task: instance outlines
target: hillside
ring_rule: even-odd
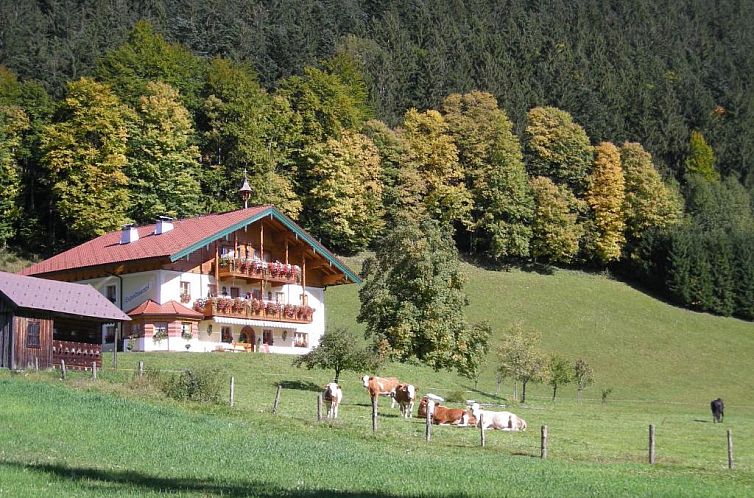
[[[754,396],[750,388],[751,369],[750,359],[754,353],[754,323],[688,311],[657,300],[621,282],[599,275],[556,269],[549,275],[515,269],[510,271],[490,271],[464,263],[463,268],[468,277],[466,288],[470,303],[466,314],[470,321],[487,320],[492,324],[495,335],[493,350],[500,335],[517,319],[542,332],[544,348],[572,359],[583,358],[594,367],[596,384],[585,393],[598,399],[602,389],[613,388],[612,398],[618,399],[696,404],[721,396],[730,404],[754,406]],[[349,326],[360,332],[364,329],[353,321],[359,306],[356,285],[327,289],[328,324]],[[479,384],[494,388],[494,355],[490,354]],[[535,386],[530,393],[536,396],[548,396],[548,387]],[[352,267],[359,268],[357,260]]]

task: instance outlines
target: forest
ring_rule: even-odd
[[[369,248],[404,216],[434,218],[453,233],[460,252],[490,264],[552,264],[611,271],[685,307],[754,320],[754,234],[752,154],[754,147],[754,58],[753,1],[520,2],[220,1],[105,2],[52,1],[0,3],[0,245],[25,254],[47,256],[130,222],[149,223],[161,214],[181,217],[239,208],[236,191],[247,174],[254,203],[273,203],[338,252],[346,254]]]

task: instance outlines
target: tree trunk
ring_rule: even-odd
[[[341,370],[342,369],[336,368],[335,371],[335,375],[334,382],[337,384],[339,382],[339,378]]]
[[[552,401],[554,402],[556,398],[557,384],[556,384],[554,385],[553,386],[553,394]]]
[[[526,393],[526,387],[528,382],[527,380],[523,380],[522,383],[522,390],[521,403],[525,403]]]

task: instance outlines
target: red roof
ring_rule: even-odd
[[[41,310],[71,315],[102,319],[106,321],[130,321],[130,318],[126,315],[93,287],[89,285],[70,283],[25,276],[0,271],[0,294],[4,295],[13,305],[19,308]]]
[[[120,244],[121,231],[113,231],[21,270],[22,275],[36,275],[65,270],[158,257],[168,257],[198,242],[262,212],[271,206],[259,206],[225,213],[208,215],[173,221],[174,228],[168,232],[158,235],[154,234],[155,224],[138,227],[139,241],[126,244]]]
[[[140,315],[156,316],[160,315],[177,317],[200,320],[204,318],[203,314],[192,309],[186,307],[172,300],[161,305],[152,300],[148,300],[127,313],[134,318]]]

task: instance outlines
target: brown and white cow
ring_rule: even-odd
[[[395,406],[395,402],[394,393],[399,383],[398,379],[394,377],[386,378],[364,375],[362,378],[363,385],[367,390],[371,398],[379,395],[384,396],[391,396],[391,408]]]
[[[410,384],[399,384],[395,390],[393,398],[398,402],[401,415],[405,418],[410,418],[413,408],[417,391],[414,385]]]
[[[477,421],[477,425],[482,421],[485,429],[493,429],[507,431],[525,431],[527,427],[526,421],[511,412],[505,411],[497,412],[499,411],[482,410],[477,402],[470,407],[472,412]]]
[[[432,416],[432,422],[437,425],[455,425],[462,427],[476,424],[476,419],[470,409],[465,409],[449,408],[440,404],[436,404],[433,409]],[[417,416],[426,418],[428,399],[425,395],[420,401]]]
[[[326,385],[323,395],[323,399],[327,406],[327,418],[337,419],[338,414],[338,409],[343,397],[342,391],[339,385],[333,382]]]

